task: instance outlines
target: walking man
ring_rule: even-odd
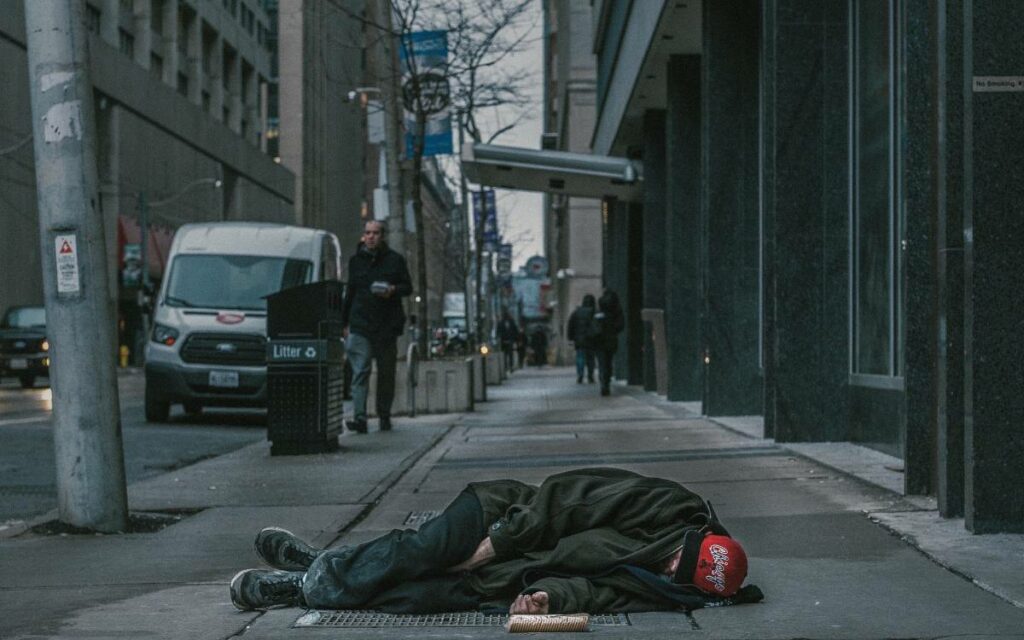
[[[376,396],[376,406],[381,431],[391,430],[390,413],[394,395],[397,352],[396,338],[405,331],[405,316],[400,298],[412,294],[412,284],[405,259],[386,244],[387,227],[383,221],[371,220],[365,223],[363,236],[356,251],[349,261],[348,280],[342,314],[348,356],[353,372],[352,378],[353,418],[347,425],[355,433],[367,433],[367,399],[372,360],[376,360],[378,374]]]
[[[519,332],[518,327],[508,311],[503,311],[503,316],[497,327],[497,335],[501,350],[504,356],[506,369],[511,372],[514,368],[514,353]]]
[[[594,295],[588,294],[583,297],[581,305],[574,310],[569,319],[567,327],[567,337],[569,341],[573,342],[576,353],[577,384],[583,383],[584,370],[586,370],[588,382],[593,384],[595,363],[594,341],[597,335],[597,325],[594,317],[596,304]]]
[[[607,288],[598,301],[598,310],[594,317],[597,322],[597,335],[595,339],[595,348],[599,366],[600,384],[600,392],[602,396],[610,396],[610,385],[613,367],[613,361],[618,345],[618,334],[622,332],[625,325],[624,316],[617,293]]]
[[[257,555],[276,570],[252,569],[241,571],[230,583],[230,597],[237,609],[248,610],[284,605],[331,609],[368,609],[393,613],[427,613],[474,610],[517,613],[602,613],[692,609],[760,601],[764,596],[755,585],[742,586],[749,566],[743,548],[720,524],[711,505],[679,483],[613,468],[578,469],[548,477],[539,487],[512,480],[475,481],[463,490],[442,514],[415,530],[396,530],[356,546],[321,550],[312,547],[281,528],[262,529],[255,541]]]

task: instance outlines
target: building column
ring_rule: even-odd
[[[121,6],[120,5],[120,0],[103,0],[101,16],[100,17],[100,33],[102,40],[115,49],[118,49],[120,45],[120,36],[119,31]]]
[[[759,4],[754,2],[703,2],[702,147],[706,164],[702,167],[705,277],[704,324],[705,375],[704,412],[708,415],[761,415],[763,404],[760,364],[760,232],[758,178],[758,76]]]
[[[228,110],[228,127],[233,131],[237,133],[241,133],[242,107],[241,56],[236,50],[231,58],[227,71],[228,75],[227,91],[228,90],[227,102]]]
[[[1021,338],[1021,293],[1024,289],[1024,221],[1019,205],[1024,199],[1024,187],[1020,167],[1024,166],[1024,129],[1019,126],[1024,93],[989,90],[978,78],[1015,75],[1024,65],[1024,42],[1019,35],[1024,28],[1024,16],[1015,2],[964,2],[965,70],[969,75],[965,99],[964,166],[965,208],[963,221],[965,281],[965,426],[966,488],[965,519],[967,528],[976,533],[1024,532],[1024,493],[1018,488],[1024,473],[1024,434],[1019,421],[1024,411],[1024,342]]]
[[[244,114],[247,125],[246,128],[246,138],[249,143],[255,145],[259,144],[261,129],[261,123],[257,73],[253,67],[247,66],[245,70]]]
[[[224,81],[223,75],[224,71],[224,40],[218,33],[211,46],[209,86],[210,100],[210,111],[213,118],[217,121],[223,121],[223,110],[225,102]]]
[[[766,161],[763,200],[765,247],[765,305],[772,315],[765,319],[766,423],[771,423],[773,437],[780,441],[824,441],[847,440],[848,316],[848,113],[847,10],[840,2],[824,3],[817,0],[777,0],[766,5],[765,50],[773,49],[774,59],[764,62],[762,86],[764,121],[773,128],[765,133]]]
[[[626,214],[624,222],[625,257],[625,267],[624,271],[626,278],[624,289],[618,291],[625,313],[625,328],[623,332],[625,352],[621,359],[625,365],[625,379],[629,385],[642,385],[644,381],[643,366],[643,350],[645,342],[645,334],[641,314],[643,306],[644,276],[643,260],[644,252],[643,218],[644,212],[642,203],[631,202],[625,205]]]
[[[164,0],[162,11],[163,32],[162,37],[162,54],[163,60],[162,79],[164,83],[176,89],[179,65],[185,62],[179,60],[178,38],[184,38],[186,34],[179,34],[179,5],[178,0]]]
[[[151,64],[152,35],[151,22],[152,5],[151,0],[134,0],[133,24],[134,52],[135,62],[140,66],[148,70]]]
[[[643,245],[642,262],[643,276],[642,309],[663,312],[665,307],[665,240],[666,175],[665,110],[646,110],[643,120],[643,148],[642,157],[644,172],[643,217]],[[652,321],[644,321],[644,339],[642,351],[642,379],[645,390],[658,391],[658,359],[664,359],[665,354],[658,354],[655,345],[655,328]]]
[[[940,224],[944,224],[944,212],[940,210],[939,145],[943,143],[939,136],[939,80],[937,72],[939,12],[935,3],[909,3],[903,6],[906,33],[904,53],[905,136],[903,165],[905,224],[904,265],[905,273],[904,334],[905,384],[904,403],[904,481],[906,494],[928,494],[934,492],[936,465],[937,420],[939,408],[938,384],[940,329],[937,312],[938,288],[941,277],[938,267]]]
[[[939,55],[937,72],[940,84],[938,97],[945,105],[944,113],[938,118],[938,194],[937,210],[939,218],[936,230],[938,283],[937,290],[938,327],[936,444],[937,452],[936,495],[940,514],[944,517],[963,517],[964,510],[964,261],[963,211],[964,207],[964,119],[964,20],[962,0],[947,0],[944,4],[944,28],[938,31]]]
[[[699,55],[672,56],[667,63],[667,110],[665,126],[666,204],[665,227],[665,310],[668,353],[668,375],[667,398],[674,401],[699,401],[702,395],[701,326],[701,155],[700,107],[701,103],[701,63]]]
[[[202,39],[202,20],[199,14],[194,14],[187,27],[187,56],[186,67],[189,80],[188,89],[188,98],[191,103],[201,107],[204,77],[202,61],[203,52]]]

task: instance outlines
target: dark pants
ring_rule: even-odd
[[[592,383],[594,375],[595,350],[587,348],[576,347],[576,369],[578,379],[582,380],[585,370],[588,378]]]
[[[357,421],[365,421],[367,416],[366,410],[372,359],[377,362],[376,410],[379,417],[390,417],[395,390],[395,377],[397,354],[396,338],[392,335],[378,336],[368,336],[351,332],[346,345],[348,360],[351,364],[353,374],[351,383],[353,402],[353,418]]]
[[[306,605],[312,608],[341,609],[370,609],[394,613],[426,613],[474,610],[482,603],[482,597],[467,586],[460,573],[445,573],[447,569],[469,558],[486,535],[480,503],[471,491],[465,490],[437,517],[422,525],[419,530],[394,530],[378,539],[355,546],[327,550],[318,557],[307,572],[303,588]]]
[[[613,359],[616,351],[610,350],[598,349],[597,352],[601,389],[606,392],[609,391],[612,375]]]
[[[505,365],[506,369],[510,371],[514,369],[514,356],[515,350],[512,343],[503,343],[501,348],[504,355]]]

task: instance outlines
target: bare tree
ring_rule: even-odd
[[[429,118],[447,108],[455,112],[458,123],[473,141],[484,141],[478,115],[482,109],[505,107],[522,110],[529,102],[527,87],[533,74],[509,64],[511,56],[530,44],[529,38],[535,25],[530,23],[530,9],[537,0],[376,0],[391,10],[375,12],[380,17],[372,24],[384,38],[395,38],[402,62],[393,61],[391,77],[378,79],[383,83],[401,83],[400,95],[405,109],[412,117],[413,144],[406,159],[409,164],[408,182],[416,235],[415,269],[419,296],[417,316],[421,353],[426,353],[428,315],[426,222],[424,218],[422,190],[424,173],[425,130]],[[443,31],[447,33],[449,56],[441,64],[425,69],[418,69],[413,34],[424,31]],[[519,112],[507,124],[489,133],[488,142],[517,125],[525,116]],[[477,271],[480,275],[483,225],[477,225],[475,236]],[[477,299],[481,299],[478,274]],[[464,220],[461,229],[469,228]]]

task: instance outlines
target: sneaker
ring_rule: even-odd
[[[393,425],[390,416],[384,416],[380,418],[379,427],[380,431],[390,431]]]
[[[583,378],[582,376],[578,376],[577,379],[577,384],[582,384],[583,380]]]
[[[588,383],[592,384],[596,381],[595,380],[593,376],[588,376]]]
[[[289,571],[306,571],[319,554],[319,550],[306,543],[287,530],[276,527],[268,527],[261,530],[255,538],[254,546],[257,556],[270,566],[280,570]]]
[[[244,611],[263,609],[278,605],[295,606],[304,606],[302,591],[303,572],[272,571],[257,569],[247,569],[236,574],[229,586],[232,604],[238,609]]]
[[[610,392],[609,388],[605,387],[602,387],[600,393],[601,396],[609,396]]]
[[[367,422],[364,420],[349,420],[345,422],[345,424],[349,431],[356,433],[362,434],[366,434],[368,430]]]

